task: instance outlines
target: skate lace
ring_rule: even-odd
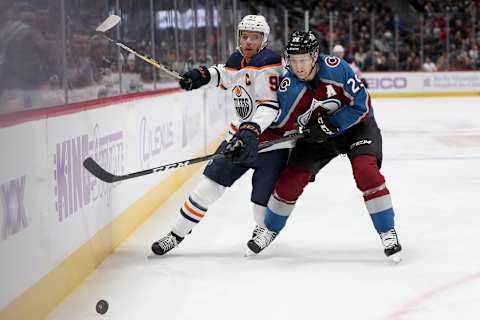
[[[381,239],[383,244],[385,248],[389,248],[393,247],[398,244],[397,236],[395,231],[396,230],[392,229],[388,231],[380,234]]]
[[[261,233],[265,230],[265,227],[258,225],[256,225],[254,231],[252,232],[256,235],[260,234]]]
[[[176,247],[177,243],[177,242],[176,238],[172,235],[168,235],[162,239],[158,241],[159,246],[165,251],[171,250],[172,248]]]
[[[259,247],[264,248],[268,246],[275,237],[276,235],[275,233],[270,231],[265,228],[264,229],[260,234],[258,234],[254,240],[259,246]]]

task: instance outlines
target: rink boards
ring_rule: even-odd
[[[87,104],[57,113],[49,111],[38,119],[0,128],[0,144],[2,152],[2,169],[0,175],[0,240],[1,264],[0,319],[33,319],[45,315],[76,287],[84,279],[141,223],[200,166],[194,166],[155,174],[137,179],[111,184],[101,182],[89,174],[81,165],[84,158],[91,156],[112,173],[120,174],[178,161],[211,152],[223,135],[230,115],[225,105],[225,94],[215,89],[185,93],[180,91],[160,92],[145,96],[129,98],[105,105]]]
[[[364,78],[368,84],[368,89],[371,93],[373,97],[383,98],[388,97],[396,98],[401,97],[425,97],[448,96],[476,96],[480,95],[480,72],[466,71],[464,72],[366,72],[362,74],[362,78]]]

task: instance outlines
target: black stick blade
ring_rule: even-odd
[[[111,183],[116,181],[116,176],[110,173],[105,170],[94,160],[90,157],[89,157],[84,160],[83,165],[89,172],[97,178],[104,182]]]

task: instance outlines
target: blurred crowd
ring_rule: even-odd
[[[95,35],[94,28],[110,14],[118,11],[113,0],[72,0],[65,2],[65,9],[60,6],[61,1],[43,0],[1,0],[0,5],[0,113],[64,104],[154,89],[173,80],[136,57]],[[468,1],[420,1],[426,12],[420,13],[401,1],[360,0],[356,1],[270,0],[258,1],[239,1],[238,15],[257,13],[264,14],[272,27],[271,42],[274,49],[282,50],[286,34],[294,29],[304,28],[305,11],[308,11],[310,28],[317,31],[321,38],[323,51],[327,53],[336,45],[343,45],[346,59],[354,61],[363,71],[405,70],[409,71],[466,70],[478,70],[480,66],[478,49],[480,45],[480,0]],[[140,53],[153,54],[155,59],[179,72],[183,72],[197,66],[224,62],[225,57],[237,47],[232,7],[228,6],[220,8],[217,0],[177,0],[175,8],[170,1],[156,0],[153,12],[147,0],[126,0],[121,2],[122,24],[108,34],[113,37],[117,37]],[[198,8],[197,23],[193,24],[192,3]],[[288,10],[287,27],[282,16]],[[156,34],[150,34],[153,26]]]
[[[42,0],[32,1],[19,1],[7,0],[0,2],[0,114],[28,109],[45,107],[149,90],[160,87],[166,82],[172,83],[172,78],[126,51],[122,50],[96,34],[93,30],[112,12],[105,12],[105,4],[110,1],[69,1],[65,9],[64,22],[65,28],[61,29],[62,21],[59,1]],[[179,72],[184,72],[190,68],[205,64],[214,64],[214,58],[206,51],[206,41],[199,41],[196,49],[182,47],[181,43],[175,47],[174,27],[159,30],[155,49],[157,60]],[[117,34],[116,28],[109,32],[110,37],[118,37],[128,46],[140,53],[148,56],[152,56],[152,45],[149,19],[145,19],[145,12],[150,15],[149,7],[144,6],[128,17],[129,21],[122,21],[122,33]],[[190,29],[177,33],[178,39],[191,43],[189,35]],[[215,45],[216,37],[207,37]]]
[[[367,71],[402,70],[412,71],[423,70],[427,71],[446,70],[467,70],[478,69],[480,61],[478,54],[478,50],[480,43],[480,22],[473,17],[474,7],[479,5],[471,1],[445,1],[442,7],[435,7],[438,11],[428,4],[431,8],[428,15],[423,15],[421,20],[417,14],[413,19],[403,18],[399,15],[396,22],[392,8],[388,7],[388,2],[373,3],[349,7],[339,16],[345,18],[345,13],[352,12],[355,17],[353,27],[355,31],[353,43],[349,44],[346,35],[335,31],[334,38],[348,46],[351,57],[361,68]],[[327,28],[325,21],[320,18],[327,8],[318,7],[313,11],[312,24],[324,35]],[[337,25],[341,28],[349,28],[344,19],[340,18]],[[397,38],[397,49],[395,45],[395,36],[397,32]],[[372,31],[372,13],[374,14]],[[474,27],[479,31],[476,35]]]
[[[264,0],[265,5],[280,7],[288,10],[289,28],[304,29],[305,12],[308,11],[310,29],[317,31],[322,40],[323,51],[329,53],[335,45],[340,44],[345,48],[346,57],[354,61],[363,71],[407,71],[466,70],[478,70],[480,66],[479,52],[480,44],[480,1],[451,0],[433,1],[409,1],[416,4],[416,8],[406,1],[363,0],[353,1],[339,1],[327,0],[323,1],[305,0],[286,1],[282,0]],[[258,1],[247,1],[250,9],[258,8]],[[278,35],[282,32],[277,24],[274,29]],[[281,43],[274,43],[277,50],[281,48]]]

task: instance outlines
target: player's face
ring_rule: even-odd
[[[242,53],[246,59],[249,59],[253,57],[260,50],[263,39],[263,34],[259,32],[247,31],[242,31],[240,35],[240,46]]]
[[[289,63],[293,71],[299,79],[304,80],[308,80],[314,66],[315,61],[314,56],[313,58],[311,54],[305,53],[307,54],[290,55],[289,58]]]

